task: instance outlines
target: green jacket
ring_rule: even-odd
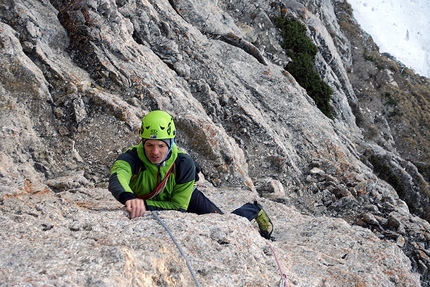
[[[190,156],[183,152],[178,150],[176,143],[172,148],[170,155],[163,166],[159,167],[148,160],[144,153],[143,144],[139,144],[130,148],[119,156],[113,165],[111,170],[108,189],[118,201],[124,204],[128,200],[151,193],[155,189],[159,182],[163,180],[170,167],[174,162],[174,167],[165,186],[164,190],[152,199],[145,200],[145,204],[148,210],[166,209],[173,210],[187,210],[194,188],[194,184],[196,177],[196,167],[194,161]]]

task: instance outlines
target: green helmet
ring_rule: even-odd
[[[142,139],[159,139],[157,140],[166,139],[171,139],[175,138],[176,129],[174,124],[173,119],[169,114],[160,110],[156,110],[149,113],[142,119],[142,123],[140,131],[140,135]]]

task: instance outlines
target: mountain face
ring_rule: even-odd
[[[350,6],[345,1],[181,1],[3,0],[0,4],[0,76],[1,124],[0,207],[1,217],[0,286],[232,286],[277,286],[288,282],[288,286],[430,286],[430,214],[429,195],[430,155],[429,80],[418,76],[387,55],[380,55],[370,36],[361,31],[353,18]],[[110,166],[120,153],[139,141],[140,120],[148,111],[161,108],[175,117],[178,146],[189,153],[202,167],[200,187],[226,214],[202,215],[165,211],[130,220],[122,207],[107,190]],[[330,103],[334,119],[327,118],[285,67],[292,60],[282,46],[282,32],[274,25],[276,17],[289,17],[305,24],[308,36],[318,48],[314,68],[333,91]],[[255,224],[228,212],[255,198],[262,204],[274,223],[274,241],[267,241],[259,235]]]

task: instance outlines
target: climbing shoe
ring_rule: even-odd
[[[254,204],[258,206],[260,210],[255,220],[256,220],[257,223],[259,227],[260,233],[261,236],[267,239],[271,239],[271,235],[273,231],[273,225],[270,219],[267,214],[262,207],[262,206],[255,201]]]

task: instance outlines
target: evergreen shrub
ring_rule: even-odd
[[[297,20],[291,19],[287,17],[282,18],[278,17],[275,22],[277,27],[282,30],[283,40],[282,47],[286,50],[287,54],[292,60],[285,68],[307,92],[310,97],[314,100],[317,106],[328,118],[333,119],[332,110],[330,103],[331,96],[333,92],[329,85],[323,81],[315,69],[314,66],[315,57],[318,51],[317,46],[306,36],[306,27]]]

